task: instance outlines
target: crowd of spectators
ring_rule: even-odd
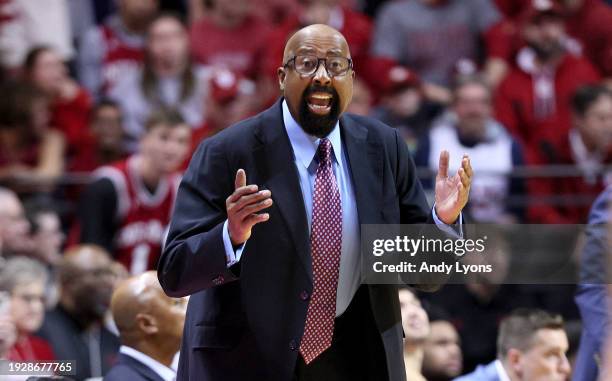
[[[147,308],[147,293],[160,293],[159,285],[145,276],[147,287],[135,291],[136,279],[119,288],[111,306],[111,296],[122,280],[156,268],[181,174],[198,144],[209,136],[270,106],[279,97],[277,74],[286,41],[294,31],[308,24],[325,23],[341,31],[349,43],[356,76],[350,112],[371,116],[397,129],[414,157],[425,189],[431,189],[441,149],[450,151],[450,171],[455,171],[463,154],[468,153],[476,174],[464,217],[467,222],[503,224],[588,224],[590,207],[612,178],[612,3],[602,0],[331,0],[0,0],[0,358],[19,360],[78,360],[76,380],[102,377],[127,354],[119,342],[143,350],[164,341],[131,324],[137,307]],[[571,374],[566,352],[575,353],[581,315],[573,301],[575,287],[510,285],[486,278],[480,284],[450,285],[433,295],[419,295],[408,289],[400,291],[405,335],[405,359],[409,379],[439,381],[474,372],[461,380],[474,380],[494,368],[503,367],[512,380],[532,380],[539,345],[551,344],[560,362],[555,378]],[[172,326],[163,328],[172,345],[164,347],[164,362],[179,345]],[[542,342],[527,340],[527,336],[541,336]],[[605,344],[600,336],[597,351]]]

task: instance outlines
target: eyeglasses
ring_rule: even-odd
[[[317,71],[322,60],[325,68],[330,77],[341,76],[347,73],[350,68],[351,70],[353,66],[353,62],[350,58],[340,57],[319,58],[315,56],[307,55],[297,55],[287,61],[284,65],[284,67],[289,67],[293,61],[293,66],[296,72],[306,76],[310,76],[317,72]]]

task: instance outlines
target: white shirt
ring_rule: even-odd
[[[147,355],[135,349],[128,346],[122,345],[118,352],[133,358],[151,369],[157,374],[165,381],[176,381],[176,372],[172,369],[160,363],[154,359]]]
[[[503,365],[500,360],[496,360],[495,363],[495,367],[497,371],[499,377],[499,381],[511,381],[504,368]]]

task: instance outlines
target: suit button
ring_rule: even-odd
[[[300,294],[300,299],[304,301],[308,300],[310,296],[308,292],[305,290],[303,290]]]
[[[298,347],[296,340],[291,340],[289,344],[289,346],[290,350],[295,351]]]

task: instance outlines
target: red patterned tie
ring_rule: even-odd
[[[300,346],[300,352],[307,365],[331,346],[336,308],[336,298],[341,250],[342,232],[342,211],[340,194],[333,171],[331,158],[332,146],[328,139],[321,139],[317,152],[319,164],[316,175],[313,198],[311,236],[311,251],[314,285],[313,292],[308,307],[304,334]]]

